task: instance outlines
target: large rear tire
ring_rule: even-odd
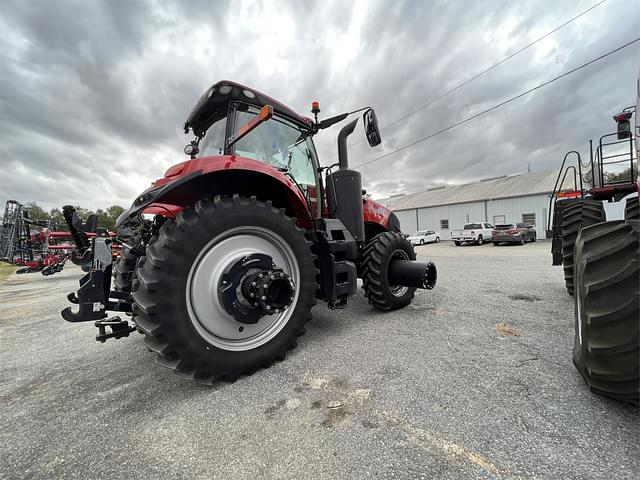
[[[637,403],[639,398],[639,372],[640,284],[640,222],[610,221],[583,228],[578,235],[575,246],[575,337],[573,362],[593,392],[617,399]]]
[[[363,288],[370,304],[380,311],[388,311],[400,309],[410,304],[415,294],[415,288],[389,285],[388,276],[388,268],[392,259],[416,260],[416,256],[412,245],[398,233],[392,232],[385,232],[379,234],[370,241],[365,248],[361,260],[361,275],[363,282]]]
[[[168,220],[146,249],[146,255],[138,261],[137,278],[134,282],[133,295],[136,323],[145,336],[145,344],[156,353],[159,362],[179,374],[208,383],[223,380],[232,381],[241,376],[269,366],[276,360],[284,359],[286,352],[296,346],[298,337],[305,332],[305,324],[311,317],[311,308],[315,304],[316,280],[315,256],[311,252],[311,242],[306,239],[304,230],[297,226],[294,218],[288,217],[283,209],[275,209],[271,203],[235,196],[231,198],[217,197],[213,200],[199,201],[194,208],[182,211],[175,220]],[[254,254],[268,255],[293,281],[292,303],[282,311],[260,317],[255,324],[239,322],[226,311],[220,293],[220,285],[226,284],[225,276],[236,263]]]
[[[589,199],[580,199],[566,206],[563,211],[562,234],[562,254],[565,283],[567,290],[570,295],[574,295],[574,249],[576,238],[581,228],[605,221],[605,214],[602,202]]]

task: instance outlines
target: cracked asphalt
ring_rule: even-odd
[[[331,311],[319,304],[305,336],[284,361],[234,383],[205,386],[180,378],[156,363],[138,335],[100,345],[94,341],[95,329],[91,323],[71,324],[62,320],[58,312],[66,305],[65,293],[76,289],[81,271],[70,265],[60,274],[45,278],[39,274],[11,275],[0,287],[0,479],[219,479],[420,478],[455,479],[463,478],[636,479],[640,468],[640,433],[638,408],[591,394],[570,362],[573,339],[573,302],[564,289],[561,268],[550,266],[549,242],[515,246],[456,247],[444,242],[417,248],[419,257],[436,261],[439,271],[438,286],[431,292],[418,292],[412,306],[387,315],[372,310],[360,293],[346,310]]]

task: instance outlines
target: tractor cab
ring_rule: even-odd
[[[236,159],[235,168],[240,163],[251,166],[251,162],[260,162],[260,168],[266,166],[271,171],[275,170],[278,176],[286,178],[304,199],[311,218],[326,217],[336,218],[342,221],[356,241],[360,243],[382,230],[373,222],[367,222],[367,210],[372,215],[386,209],[367,198],[363,201],[361,173],[348,168],[347,138],[354,130],[357,118],[343,127],[338,136],[338,162],[327,168],[321,167],[312,137],[320,131],[343,121],[351,114],[364,112],[362,116],[366,138],[371,147],[379,145],[381,141],[375,110],[368,107],[319,120],[320,107],[318,102],[313,102],[311,111],[315,120],[300,115],[282,103],[262,93],[243,85],[225,80],[215,84],[199,99],[184,125],[185,133],[192,133],[196,136],[185,148],[185,153],[193,160],[230,156]],[[391,211],[386,211],[383,219],[386,225],[391,217]],[[326,175],[323,180],[320,174],[324,170]],[[330,172],[333,167],[338,167],[338,171]]]

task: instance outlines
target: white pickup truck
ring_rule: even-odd
[[[493,226],[489,223],[483,222],[466,223],[462,230],[451,230],[451,240],[453,240],[456,246],[459,246],[466,242],[472,242],[481,246],[484,242],[491,241]]]

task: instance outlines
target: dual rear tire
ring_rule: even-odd
[[[562,226],[562,259],[566,289],[570,295],[574,295],[574,251],[576,239],[581,229],[588,226],[605,221],[605,214],[602,202],[590,199],[582,199],[566,206],[563,211]]]
[[[593,392],[617,399],[637,403],[639,399],[639,378],[640,282],[640,221],[629,220],[605,222],[585,227],[580,230],[575,241],[575,255],[574,276],[576,289],[574,297],[575,313],[575,338],[573,356],[574,364]]]

